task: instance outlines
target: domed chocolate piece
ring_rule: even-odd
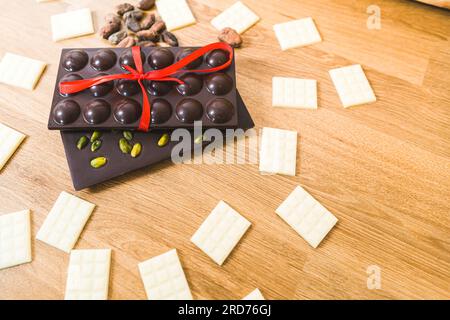
[[[221,98],[217,98],[208,103],[206,110],[207,115],[210,120],[215,123],[224,123],[232,119],[234,113],[234,109],[232,104],[228,100]]]
[[[166,94],[171,90],[173,85],[172,82],[164,81],[147,81],[146,86],[149,93],[154,96],[161,96]]]
[[[208,91],[215,95],[222,95],[226,94],[232,90],[233,86],[233,81],[231,77],[224,73],[214,73],[207,76],[205,81]]]
[[[71,50],[65,54],[62,63],[64,69],[71,72],[80,70],[85,67],[88,62],[89,58],[86,52],[85,52],[81,50]]]
[[[69,74],[68,74],[61,78],[60,82],[58,83],[67,82],[81,80],[83,79],[80,75],[73,73]],[[64,97],[73,96],[77,94],[77,93],[68,94],[64,94],[60,92],[60,95]]]
[[[132,53],[132,50],[130,49],[124,52],[119,59],[120,66],[125,70],[124,65],[130,66],[131,68],[136,69],[136,67]],[[145,57],[141,50],[141,59],[143,65],[145,62]]]
[[[176,107],[176,115],[178,119],[182,122],[187,123],[192,123],[197,120],[201,120],[203,113],[203,108],[200,102],[194,99],[190,98],[186,98],[179,102]]]
[[[207,55],[206,60],[207,64],[212,67],[217,67],[222,65],[228,61],[229,57],[229,53],[220,49],[216,49],[212,51]]]
[[[160,124],[165,122],[169,120],[172,114],[172,108],[170,104],[170,103],[163,99],[159,98],[154,100],[151,103],[151,123],[156,124]]]
[[[91,66],[95,69],[99,71],[103,71],[107,70],[111,68],[115,65],[117,58],[115,54],[112,50],[106,49],[102,49],[100,50],[99,50],[92,56],[91,61]]]
[[[165,48],[157,48],[153,50],[152,49],[151,53],[148,58],[148,62],[152,69],[162,69],[171,65],[174,61],[174,56],[172,52],[169,49]]]
[[[189,64],[184,67],[184,69],[193,69],[198,68],[201,64],[203,60],[203,57],[200,57],[198,58]],[[184,58],[189,55],[196,50],[191,48],[187,48],[182,50],[181,50],[177,57],[177,61],[178,61]]]
[[[110,81],[97,85],[95,85],[89,88],[89,89],[93,96],[98,97],[104,96],[105,95],[109,93],[114,87],[114,81]],[[95,76],[96,77],[108,75],[105,73],[100,73]]]
[[[85,121],[89,124],[99,124],[107,120],[110,115],[111,109],[110,105],[105,100],[101,99],[96,99],[89,101],[86,105],[84,109],[83,116]]]
[[[80,112],[80,107],[77,102],[73,100],[67,99],[69,100],[64,100],[58,103],[55,107],[53,113],[54,121],[59,124],[62,125],[66,125],[74,122],[79,116],[81,111]]]
[[[182,76],[179,78],[185,83],[183,84],[179,84],[177,85],[177,89],[179,93],[185,96],[189,96],[194,95],[200,92],[202,88],[203,84],[202,78],[198,75],[193,73],[189,73]]]
[[[141,107],[139,103],[132,99],[127,98],[123,98],[115,105],[114,112],[114,117],[117,122],[124,124],[128,124],[136,122],[140,118],[141,114]]]
[[[116,87],[118,92],[123,96],[131,96],[136,94],[140,91],[140,87],[137,81],[122,79],[121,79],[117,81],[117,83]]]

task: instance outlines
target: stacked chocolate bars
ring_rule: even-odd
[[[143,167],[171,158],[172,149],[179,142],[170,140],[171,131],[181,128],[193,131],[195,121],[202,121],[203,129],[216,128],[224,131],[229,128],[251,129],[254,124],[236,88],[235,65],[232,49],[221,42],[201,48],[187,47],[159,48],[155,47],[92,49],[63,49],[48,124],[49,129],[60,130],[75,190],[86,188]],[[191,134],[191,147],[189,152],[213,142]]]

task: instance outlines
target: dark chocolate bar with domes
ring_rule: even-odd
[[[136,67],[131,48],[88,48],[86,49],[63,49],[60,62],[48,124],[48,129],[65,130],[108,130],[112,129],[127,130],[137,130],[140,124],[143,106],[143,92],[137,80],[118,79],[89,87],[79,92],[67,94],[61,93],[59,83],[64,82],[89,79],[101,76],[131,73],[124,66]],[[186,72],[185,70],[211,69],[225,64],[230,58],[230,52],[220,49],[214,49],[195,60],[171,77],[181,80],[183,84],[173,81],[143,80],[143,86],[150,104],[149,129],[160,129],[193,128],[194,121],[201,121],[204,128],[235,128],[238,122],[235,68],[234,57],[229,66],[222,70],[209,73]],[[195,51],[198,47],[176,47],[172,48],[146,47],[140,48],[143,72],[158,71],[170,66]]]

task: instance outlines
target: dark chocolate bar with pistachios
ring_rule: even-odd
[[[125,174],[129,172],[155,164],[162,161],[171,159],[172,152],[179,142],[167,139],[172,132],[147,132],[107,131],[96,133],[96,136],[92,137],[94,133],[90,131],[76,132],[78,131],[60,131],[65,150],[67,160],[74,187],[77,190],[83,189]],[[254,127],[254,123],[240,95],[238,94],[237,110],[239,119],[238,128],[246,130]],[[197,148],[203,147],[212,142],[206,141],[202,141],[202,135],[198,136],[191,134],[190,148],[183,150],[191,153]],[[140,149],[138,154],[133,157],[131,153],[133,147],[140,143]],[[122,150],[120,142],[125,140],[131,149],[126,150]],[[92,165],[92,161],[99,158],[102,158],[98,167]],[[100,141],[100,146],[92,148],[93,142]],[[81,137],[85,137],[83,145],[79,145]],[[228,134],[232,134],[229,130]]]

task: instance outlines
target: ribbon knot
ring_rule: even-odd
[[[157,70],[152,70],[148,72],[144,73],[143,63],[141,57],[140,47],[136,46],[132,47],[132,54],[135,66],[135,69],[126,65],[123,66],[129,73],[107,75],[93,78],[73,81],[63,82],[59,84],[59,89],[62,94],[69,94],[79,92],[96,85],[119,79],[124,79],[133,81],[137,81],[141,89],[143,98],[142,105],[143,106],[138,129],[140,131],[148,131],[150,126],[151,105],[143,82],[144,80],[157,81],[171,81],[183,84],[184,82],[177,78],[178,75],[184,73],[211,73],[225,69],[232,64],[233,56],[233,50],[227,43],[217,42],[205,46],[196,50],[184,58],[173,64],[165,68]],[[187,70],[183,68],[207,53],[217,49],[223,50],[229,53],[229,59],[222,65],[207,69],[203,69]]]

